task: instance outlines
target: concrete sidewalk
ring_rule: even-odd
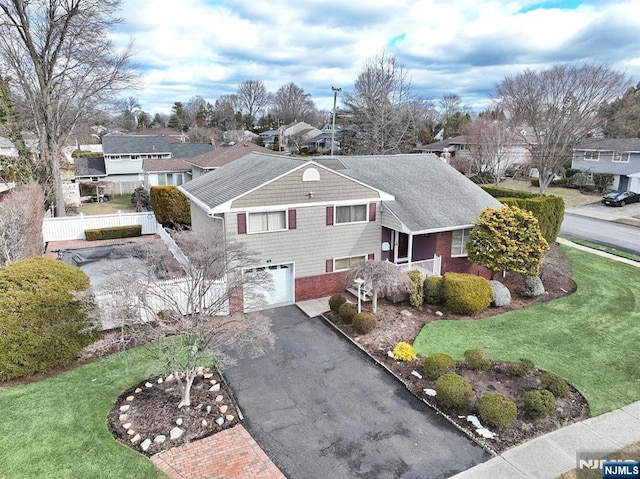
[[[640,401],[622,408],[560,429],[515,447],[484,463],[454,476],[450,479],[554,479],[577,466],[577,453],[605,453],[613,452],[640,441]]]
[[[616,261],[631,265],[636,267],[640,267],[640,262],[635,261],[595,249],[580,245],[560,237],[556,238],[557,243],[591,253],[600,256]]]

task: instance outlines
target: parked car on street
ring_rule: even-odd
[[[604,195],[602,199],[602,203],[609,206],[623,206],[630,203],[639,202],[640,200],[640,194],[629,191],[618,190],[610,192]]]

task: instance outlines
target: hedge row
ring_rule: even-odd
[[[122,238],[134,237],[142,235],[142,225],[131,225],[129,226],[125,226],[109,227],[93,229],[88,229],[84,231],[86,240],[91,241]]]

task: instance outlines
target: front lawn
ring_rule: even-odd
[[[2,414],[2,433],[0,437],[0,477],[5,479],[30,478],[97,478],[166,478],[147,458],[116,442],[107,428],[107,414],[115,403],[118,396],[127,388],[161,371],[153,371],[152,364],[141,347],[101,359],[38,382],[17,386],[0,388],[0,410]]]
[[[87,215],[93,215],[114,214],[121,210],[124,213],[136,212],[135,206],[131,202],[131,195],[114,196],[110,201],[106,202],[86,203],[82,204],[78,209],[78,213],[83,213]]]
[[[563,248],[571,262],[577,292],[564,298],[481,320],[463,321],[441,320],[426,325],[415,340],[414,347],[419,354],[424,356],[437,352],[444,352],[461,361],[465,350],[479,348],[489,352],[496,361],[515,361],[524,357],[532,360],[537,365],[559,375],[579,389],[589,402],[591,415],[595,416],[640,400],[640,288],[640,268],[635,267],[570,248]]]

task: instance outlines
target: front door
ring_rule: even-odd
[[[392,230],[391,247],[391,255],[390,260],[397,263],[408,262],[408,235],[404,233],[398,231]]]

